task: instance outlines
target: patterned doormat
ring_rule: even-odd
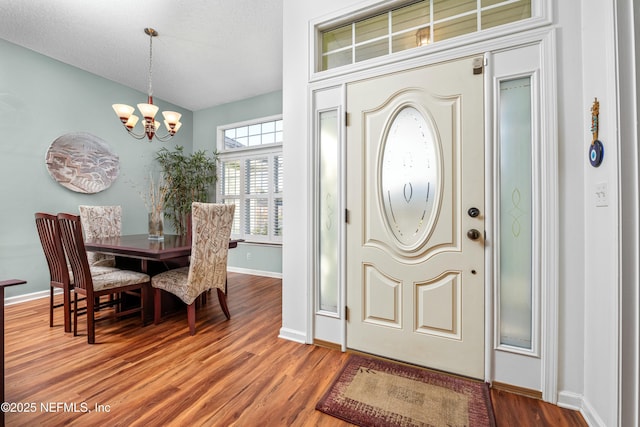
[[[383,360],[369,358],[357,355],[352,355],[329,389],[316,406],[318,410],[351,423],[364,427],[375,426],[440,426],[463,427],[495,427],[495,420],[490,399],[488,385],[482,382],[471,380]]]

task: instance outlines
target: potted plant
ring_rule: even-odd
[[[192,154],[185,154],[183,146],[176,146],[174,152],[163,147],[157,152],[156,159],[161,167],[167,189],[167,193],[165,197],[165,215],[173,226],[177,234],[184,235],[188,233],[190,211],[192,202],[208,202],[210,193],[216,182],[216,171],[217,153],[215,152],[209,157],[203,149]]]

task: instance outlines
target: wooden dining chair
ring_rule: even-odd
[[[235,205],[204,203],[193,202],[192,207],[192,248],[190,265],[161,273],[152,277],[152,286],[154,290],[154,323],[159,323],[161,316],[161,289],[169,292],[180,298],[187,306],[187,316],[190,335],[195,335],[195,318],[196,302],[199,296],[211,289],[216,289],[220,305],[227,319],[231,319],[227,303],[227,259],[230,235]]]
[[[73,275],[62,245],[59,222],[58,222],[57,215],[41,212],[35,213],[35,221],[38,234],[48,267],[50,278],[50,296],[49,313],[50,327],[54,327],[54,309],[63,307],[64,313],[64,328],[65,332],[71,332],[71,318],[72,314],[71,303],[71,293],[74,288],[73,279]],[[105,266],[91,266],[90,269],[92,276],[102,275],[117,270],[116,268]],[[55,304],[54,299],[55,289],[61,289],[63,293],[63,304]]]
[[[96,301],[99,297],[117,294],[133,294],[140,298],[140,306],[121,310],[111,311],[111,317],[119,317],[140,312],[143,326],[145,319],[145,302],[150,284],[150,278],[147,274],[131,271],[118,269],[101,275],[92,276],[85,247],[81,221],[79,216],[65,213],[61,213],[57,216],[61,232],[62,243],[72,269],[74,280],[74,305],[73,309],[74,335],[77,335],[77,311],[78,294],[85,296],[86,300],[87,327],[88,343],[95,344],[95,322],[108,317],[104,315],[104,310],[100,310],[101,316],[96,319]],[[114,299],[111,305],[117,305],[121,301]]]
[[[71,299],[70,297],[73,286],[70,279],[70,275],[60,237],[60,231],[57,216],[40,212],[35,214],[35,220],[38,233],[49,271],[50,277],[50,294],[49,313],[50,327],[54,327],[54,309],[64,307],[64,332],[71,332]],[[57,288],[62,289],[63,295],[63,304],[54,304],[54,290]]]

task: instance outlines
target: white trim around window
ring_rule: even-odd
[[[216,188],[216,200],[222,203],[235,204],[236,208],[232,230],[232,238],[243,239],[248,242],[281,244],[283,227],[282,211],[284,198],[283,186],[282,129],[282,116],[272,116],[249,121],[221,126],[217,127],[217,148],[219,161],[218,174],[218,184]]]

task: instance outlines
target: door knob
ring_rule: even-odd
[[[467,237],[472,240],[476,240],[480,238],[480,232],[476,229],[470,229],[467,233]]]
[[[478,217],[480,213],[479,209],[475,207],[471,207],[468,211],[468,215],[471,217]]]

